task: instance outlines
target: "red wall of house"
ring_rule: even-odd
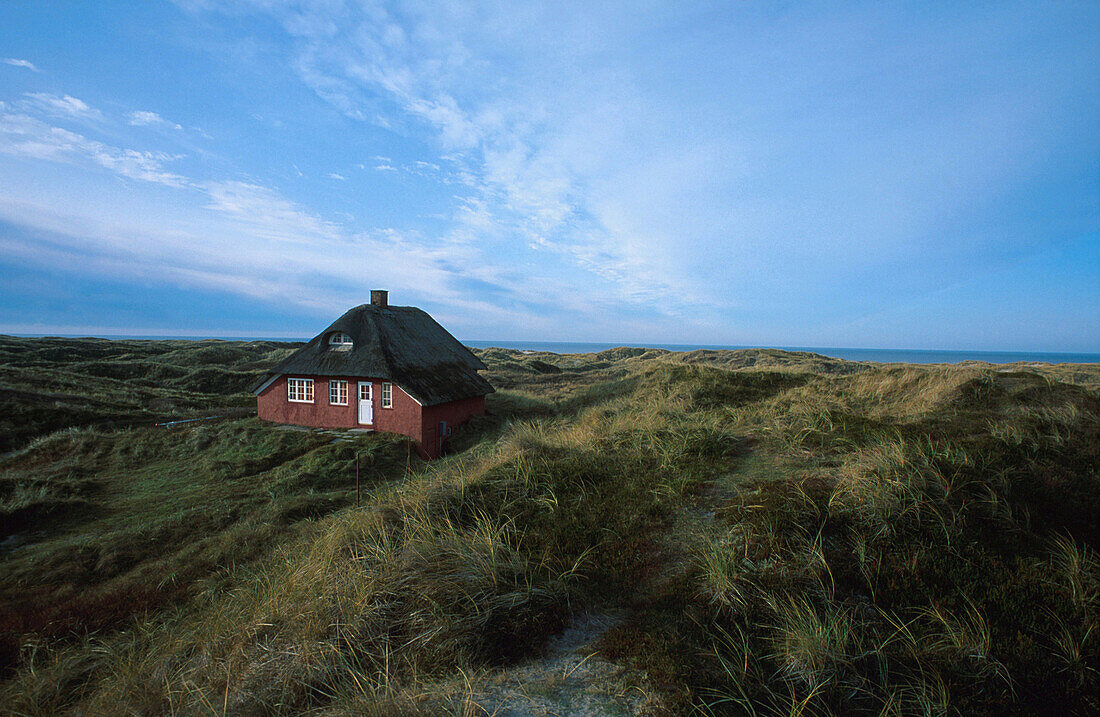
[[[429,457],[438,457],[440,452],[439,429],[439,423],[444,420],[449,428],[454,428],[474,416],[485,415],[485,396],[479,396],[429,407],[423,409],[422,432],[420,439],[421,451]]]
[[[257,416],[261,419],[281,423],[326,428],[351,428],[358,427],[356,394],[357,386],[355,378],[342,377],[297,376],[293,378],[314,378],[314,403],[289,402],[287,390],[287,376],[280,376],[257,396]],[[329,378],[340,378],[348,381],[349,391],[349,405],[344,406],[329,405]]]
[[[394,383],[392,393],[392,408],[382,408],[381,381],[375,380],[373,389],[374,407],[373,412],[374,428],[379,431],[403,434],[419,441],[420,437],[421,415],[422,409],[419,404]]]
[[[365,427],[409,436],[417,442],[419,454],[428,458],[438,457],[440,450],[438,431],[439,422],[445,421],[449,427],[457,426],[472,416],[484,414],[484,397],[476,397],[423,408],[397,385],[393,385],[393,407],[381,408],[381,380],[373,379],[373,424],[364,426],[358,423],[357,390],[359,377],[294,376],[294,378],[314,378],[314,403],[289,402],[287,391],[287,376],[280,376],[257,396],[257,415],[260,419],[280,423],[323,428],[352,428]],[[349,406],[334,406],[329,404],[329,378],[348,380]]]

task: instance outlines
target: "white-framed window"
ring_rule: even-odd
[[[373,384],[369,382],[359,382],[359,401],[368,401],[372,400],[372,392]]]
[[[382,408],[393,408],[392,389],[392,383],[386,382],[382,382],[381,387],[382,395],[381,400]]]
[[[348,381],[332,379],[329,383],[330,395],[330,405],[348,405]]]
[[[314,403],[314,379],[298,378],[288,378],[287,382],[288,392],[288,401],[295,402]]]
[[[341,332],[335,332],[329,336],[328,344],[335,350],[350,350],[353,345],[353,341],[351,337],[345,333]]]

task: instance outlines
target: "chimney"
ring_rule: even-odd
[[[371,297],[370,301],[371,305],[381,307],[388,307],[388,291],[384,290],[371,290]]]

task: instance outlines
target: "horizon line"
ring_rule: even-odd
[[[766,344],[714,344],[658,342],[625,342],[569,340],[498,339],[457,339],[465,345],[486,344],[476,348],[511,348],[500,343],[523,344],[605,346],[609,348],[645,348],[703,350],[771,349],[787,351],[817,352],[824,350],[887,352],[1010,354],[1016,355],[1043,354],[1062,356],[1091,356],[1100,359],[1100,350],[1086,351],[1007,349],[879,347],[790,345]],[[198,332],[176,333],[54,333],[6,332],[0,331],[0,335],[22,338],[56,338],[120,340],[181,340],[260,341],[307,342],[314,338],[288,334],[282,335],[210,334]]]

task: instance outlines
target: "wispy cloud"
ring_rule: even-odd
[[[175,281],[331,309],[353,300],[372,276],[433,302],[474,327],[495,316],[510,334],[702,339],[708,332],[690,328],[724,326],[721,341],[735,341],[747,327],[770,326],[754,336],[811,335],[820,326],[851,326],[862,315],[879,322],[894,303],[923,295],[1008,255],[1096,228],[1094,115],[1096,50],[1083,28],[1097,11],[1061,6],[1032,19],[1015,4],[929,11],[870,3],[800,6],[736,3],[716,14],[713,3],[577,3],[564,13],[558,3],[423,2],[315,0],[179,0],[205,24],[225,10],[237,36],[267,48],[262,60],[216,57],[219,66],[240,61],[240,97],[208,104],[220,138],[199,149],[157,113],[106,109],[173,106],[153,96],[103,106],[102,113],[72,95],[36,93],[0,102],[0,151],[141,182],[100,181],[94,192],[126,191],[117,201],[72,206],[90,174],[55,192],[55,227],[73,264],[126,273],[166,265]],[[0,163],[0,187],[33,203],[36,189],[15,176],[32,162]],[[365,188],[360,209],[330,182],[346,176]],[[308,108],[308,116],[272,101],[272,88]],[[38,215],[13,207],[10,221],[44,224]],[[145,212],[111,216],[145,194]],[[294,95],[297,80],[322,100]],[[225,162],[204,162],[217,148]]]
[[[63,201],[63,193],[44,206],[31,194],[19,200],[17,185],[0,198],[0,218],[54,234],[56,242],[31,244],[11,237],[0,241],[8,255],[59,266],[79,267],[86,272],[133,278],[152,273],[187,284],[329,311],[360,299],[362,280],[384,261],[387,283],[412,295],[437,298],[455,310],[474,309],[481,315],[506,315],[455,290],[459,278],[476,273],[481,257],[468,248],[385,229],[352,232],[342,225],[325,219],[283,196],[277,189],[254,182],[190,177],[168,168],[184,158],[177,154],[116,146],[54,125],[47,120],[63,108],[79,114],[93,111],[83,102],[38,95],[19,105],[20,113],[0,102],[0,153],[77,167],[98,167],[121,177],[186,192],[176,200],[185,204],[198,198],[197,212],[184,213],[180,223],[163,218],[151,223],[144,216],[158,212],[129,214],[126,208],[141,195],[134,194],[105,212],[103,199],[81,205]],[[138,113],[138,127],[158,120]],[[329,289],[313,286],[319,277]],[[342,180],[344,176],[330,172],[330,178]]]
[[[143,151],[113,146],[47,123],[25,114],[0,113],[0,153],[71,164],[93,164],[126,178],[177,187],[189,186],[190,180],[167,169],[167,165],[181,157],[164,152]]]
[[[158,113],[150,111],[137,111],[129,113],[128,118],[129,124],[133,126],[161,126],[170,128],[176,130],[182,130],[183,128],[180,124],[174,123],[164,119]]]
[[[461,289],[461,278],[476,273],[477,255],[468,248],[429,242],[391,229],[355,233],[321,219],[267,187],[239,182],[212,182],[199,187],[208,200],[204,207],[206,217],[195,216],[182,226],[159,217],[151,222],[149,210],[122,205],[107,212],[40,204],[34,200],[0,196],[0,219],[47,233],[49,241],[32,241],[17,235],[0,236],[0,251],[54,267],[80,267],[81,272],[130,280],[155,275],[165,281],[221,291],[309,309],[325,316],[362,300],[363,285],[382,280],[397,293],[447,307],[440,315],[459,327],[471,314],[501,323],[509,318],[509,312]]]
[[[956,281],[966,262],[935,263],[926,244],[955,238],[954,255],[1003,255],[999,217],[980,208],[1013,192],[1028,196],[1020,180],[1047,146],[1061,143],[1052,115],[1067,115],[1062,98],[1072,96],[1079,110],[1095,106],[1058,68],[1084,66],[1079,44],[1039,60],[1044,69],[1008,53],[1002,32],[1022,21],[1016,10],[969,10],[942,24],[912,14],[856,7],[826,12],[790,12],[773,35],[746,30],[774,20],[768,11],[745,4],[709,36],[696,31],[700,23],[715,23],[711,9],[690,3],[679,12],[658,3],[630,13],[614,3],[557,13],[552,5],[502,6],[375,3],[363,13],[351,6],[306,1],[294,7],[262,6],[282,23],[298,53],[294,64],[303,82],[345,115],[370,122],[381,113],[404,132],[429,134],[443,157],[455,159],[442,174],[484,204],[476,212],[456,201],[450,236],[515,252],[520,245],[586,272],[574,283],[595,295],[593,276],[608,284],[624,304],[657,304],[660,311],[688,316],[698,309],[722,310],[750,299],[764,312],[776,301],[828,302],[844,313],[865,311],[859,300],[842,298],[839,286],[863,286],[881,302],[891,295],[876,277],[890,275],[909,292],[926,292],[932,275],[940,283]],[[858,28],[870,23],[900,34],[914,23],[921,42],[886,51]],[[914,71],[929,46],[943,48],[928,71]],[[695,71],[718,57],[730,70],[717,76]],[[654,31],[677,27],[667,44],[652,45]],[[958,230],[980,213],[985,226]],[[924,263],[929,272],[912,272],[913,262]]]
[[[25,68],[36,72],[40,71],[33,63],[25,59],[9,58],[0,58],[0,62],[16,67]]]
[[[450,237],[463,241],[520,242],[538,252],[547,252],[618,287],[621,301],[648,301],[663,295],[662,312],[705,300],[704,293],[672,252],[655,250],[653,243],[667,247],[673,236],[634,236],[623,223],[611,227],[586,195],[588,179],[578,174],[577,165],[606,161],[608,148],[599,148],[585,139],[607,133],[575,120],[593,108],[584,104],[605,93],[608,103],[619,103],[623,94],[597,83],[585,95],[537,99],[513,78],[495,78],[499,92],[484,93],[495,82],[479,85],[488,68],[477,48],[492,46],[492,52],[515,52],[476,29],[480,23],[499,28],[516,19],[515,33],[534,18],[486,18],[480,10],[476,20],[460,11],[402,12],[379,8],[360,17],[337,11],[348,32],[332,34],[332,10],[323,4],[307,4],[293,13],[272,10],[301,45],[296,65],[303,81],[347,116],[368,121],[378,114],[378,97],[395,104],[407,119],[432,129],[440,150],[440,162],[449,162],[445,172],[439,162],[418,161],[405,166],[403,171],[465,186],[481,204],[472,212],[469,195],[455,209]],[[375,171],[398,171],[389,157],[376,157]],[[611,112],[600,106],[598,119]],[[551,122],[550,106],[559,115]]]
[[[540,12],[515,12],[434,7],[408,10],[381,5],[367,12],[308,1],[292,11],[273,6],[263,7],[281,21],[299,49],[293,65],[304,83],[346,116],[372,123],[385,114],[385,126],[414,124],[431,132],[440,151],[437,161],[418,161],[396,166],[389,156],[375,156],[375,172],[403,172],[463,188],[449,217],[448,241],[482,247],[487,256],[513,257],[518,246],[549,256],[521,260],[528,265],[565,263],[553,272],[585,272],[589,278],[570,280],[574,292],[583,284],[591,298],[609,294],[626,303],[650,302],[660,313],[677,314],[687,307],[711,301],[674,247],[681,237],[650,231],[638,233],[626,221],[610,222],[619,211],[603,216],[607,202],[592,202],[593,177],[607,172],[604,164],[624,148],[598,141],[633,111],[644,115],[646,108],[610,80],[585,81],[579,91],[576,83],[561,85],[561,95],[536,94],[530,84],[543,88],[542,79],[560,71],[560,77],[574,77],[573,71],[553,65],[569,59],[551,56],[533,78],[494,74],[484,52],[506,59],[505,67],[525,66],[523,43],[509,46],[511,40],[534,35]],[[546,299],[529,289],[535,282],[515,281],[516,291],[534,301]],[[503,41],[481,27],[509,30]],[[572,38],[562,37],[560,45],[539,51],[567,46]],[[607,282],[608,287],[592,288],[592,281]]]
[[[68,95],[59,96],[49,93],[26,93],[29,102],[36,105],[41,109],[56,116],[64,116],[72,118],[87,120],[98,120],[103,118],[99,110],[92,108],[83,101],[75,97]]]
[[[327,176],[332,179],[342,181],[346,181],[346,177],[338,173],[330,172]]]
[[[205,207],[221,214],[234,223],[236,228],[249,236],[283,244],[290,243],[310,245],[338,240],[342,235],[339,225],[325,221],[294,204],[269,187],[241,181],[209,181],[201,185],[209,200]]]
[[[55,239],[46,243],[8,237],[0,242],[7,255],[52,266],[79,267],[82,272],[131,279],[154,273],[168,281],[280,302],[326,313],[360,300],[364,280],[385,265],[384,281],[396,291],[445,308],[437,315],[460,329],[475,315],[481,327],[492,321],[504,326],[514,319],[511,310],[486,298],[484,290],[491,288],[495,296],[511,296],[539,287],[545,299],[569,306],[568,288],[517,275],[503,259],[486,256],[476,239],[498,232],[485,205],[475,198],[465,202],[456,229],[434,240],[417,233],[384,228],[355,232],[288,199],[276,189],[253,181],[192,178],[169,168],[183,158],[179,155],[117,146],[56,126],[43,119],[0,105],[0,153],[78,167],[98,167],[124,178],[183,192],[175,201],[183,206],[198,200],[196,208],[171,219],[151,207],[139,210],[134,202],[142,195],[133,192],[113,202],[101,191],[94,202],[66,202],[61,188],[47,205],[32,192],[20,199],[18,184],[0,199],[0,219],[54,234]],[[468,281],[478,281],[482,291],[475,293],[465,289]],[[45,116],[53,114],[39,104],[33,105]]]

